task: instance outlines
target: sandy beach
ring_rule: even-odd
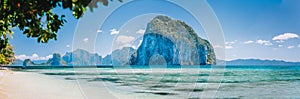
[[[218,98],[263,98],[261,97],[270,98],[299,98],[299,78],[299,71],[295,71],[296,68],[300,69],[300,67],[293,67],[275,70],[279,67],[273,67],[273,69],[260,69],[254,68],[250,69],[232,68],[227,70],[218,89],[206,88],[202,85],[206,83],[205,79],[210,73],[209,69],[201,69],[201,73],[196,69],[187,68],[183,69],[134,69],[127,69],[79,68],[76,70],[67,68],[65,69],[37,69],[20,71],[4,70],[0,70],[0,99],[117,99],[115,98],[124,99],[165,99],[198,98],[205,92],[210,92],[217,90],[215,97]],[[207,82],[212,84],[219,80],[214,80]],[[216,70],[218,72],[222,72],[217,70]]]
[[[28,72],[24,72],[12,71],[8,69],[6,70],[2,70],[0,71],[1,75],[0,86],[0,92],[1,90],[0,97],[2,99],[55,99],[83,99],[85,98],[83,94],[81,92],[79,87],[75,84],[62,81],[49,77],[39,74],[32,73]]]
[[[109,92],[103,85],[99,84],[99,86],[95,87],[81,85],[77,83],[77,80],[73,81],[68,81],[61,79],[56,78],[52,76],[45,75],[33,72],[11,71],[13,70],[5,69],[4,70],[0,70],[0,99],[97,99],[101,98],[110,99],[116,99],[116,97]]]

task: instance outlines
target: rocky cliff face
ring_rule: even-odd
[[[216,64],[216,60],[213,48],[208,41],[199,37],[198,36],[193,29],[183,22],[178,20],[173,20],[166,16],[156,16],[152,21],[148,23],[145,34],[144,33],[143,41],[136,52],[132,54],[130,61],[130,65],[164,65],[162,64],[171,65],[197,65]]]
[[[49,62],[46,62],[52,66],[58,66],[65,65],[65,62],[61,59],[61,55],[57,53],[54,53],[52,58],[47,61]]]
[[[23,62],[23,66],[33,66],[35,64],[29,59],[25,59]]]
[[[111,55],[112,63],[113,66],[120,66],[129,65],[128,60],[130,60],[131,56],[135,51],[136,53],[136,50],[131,47],[125,47],[121,49],[114,50]]]
[[[112,54],[108,55],[107,56],[103,58],[102,64],[104,65],[108,65],[119,66],[129,65],[128,59],[129,61],[131,57],[131,55],[135,52],[137,51],[131,47],[125,47],[121,49],[117,49],[112,52]]]
[[[80,66],[87,66],[101,64],[102,57],[97,54],[93,54],[88,52],[88,51],[80,49],[78,49],[72,52],[68,52],[64,55],[62,59],[66,62],[67,65]]]

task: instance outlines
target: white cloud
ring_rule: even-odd
[[[236,44],[237,40],[236,40],[229,42],[225,42],[225,49],[230,49],[234,48],[232,45]],[[216,47],[223,48],[222,46],[214,46]]]
[[[97,33],[99,33],[103,32],[103,31],[99,29],[98,31],[97,29]]]
[[[21,55],[15,55],[15,57],[16,59],[25,60],[27,56],[23,54]]]
[[[38,59],[40,57],[36,54],[33,54],[32,57],[34,59]]]
[[[52,58],[52,55],[44,56],[46,57],[39,57],[39,55],[35,53],[30,56],[27,56],[23,54],[21,55],[17,55],[15,56],[17,60],[18,59],[23,60],[27,59],[34,60],[49,60],[47,59]]]
[[[299,47],[300,49],[300,44],[296,47]]]
[[[232,49],[234,47],[232,46],[225,46],[225,49]]]
[[[273,37],[272,41],[273,40],[279,42],[284,42],[282,41],[290,39],[295,38],[299,38],[299,36],[297,34],[293,33],[286,33]]]
[[[223,49],[225,47],[221,45],[214,45],[215,50],[217,48]]]
[[[294,48],[294,46],[289,46],[286,48],[290,49]]]
[[[116,40],[116,42],[120,43],[118,44],[124,44],[122,45],[127,44],[128,44],[132,42],[135,38],[131,36],[130,36],[120,35],[122,36],[118,36]]]
[[[66,45],[67,48],[71,47],[69,46],[71,45]]]
[[[140,34],[144,34],[145,33],[145,29],[139,29],[136,33]]]
[[[245,41],[244,44],[250,44],[255,42],[251,40],[250,40],[249,41]]]
[[[229,42],[225,42],[226,45],[232,45],[236,43],[238,41],[236,40]]]
[[[115,29],[111,29],[110,32],[111,35],[115,35],[119,34],[119,31]]]
[[[278,47],[282,47],[284,45],[278,45]]]
[[[89,39],[87,38],[85,38],[84,37],[83,42],[88,43]]]
[[[39,57],[39,60],[47,60],[53,57],[52,55],[49,55],[45,57]]]
[[[280,41],[274,41],[278,43],[283,43],[285,41],[282,40]]]
[[[270,41],[264,40],[257,40],[256,43],[259,44],[267,46],[273,45]]]

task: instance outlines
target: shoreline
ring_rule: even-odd
[[[52,76],[45,75],[33,72],[31,72],[13,71],[12,68],[1,68],[0,71],[0,99],[96,99],[94,98],[116,99],[116,97],[106,90],[104,86],[94,87],[89,86],[79,85],[77,81],[68,81],[56,78]]]
[[[15,71],[11,68],[0,70],[0,99],[103,99],[121,98],[130,99],[138,99],[142,97],[149,99],[156,98],[181,98],[188,97],[189,93],[200,94],[204,92],[213,91],[214,90],[201,91],[203,87],[201,84],[210,83],[215,83],[215,80],[206,82],[205,79],[210,73],[210,71],[205,69],[200,72],[192,68],[182,69],[184,70],[173,69],[166,71],[163,69],[158,69],[154,71],[144,69],[142,70],[138,69],[134,72],[127,69],[119,69],[117,74],[122,75],[119,77],[113,76],[109,76],[110,74],[114,74],[114,70],[101,69],[93,71],[95,69],[81,69],[77,71],[72,69],[35,70]],[[274,97],[289,98],[281,95],[283,94],[290,97],[299,97],[299,89],[295,86],[299,86],[299,73],[293,69],[286,71],[279,71],[271,69],[264,69],[260,70],[256,69],[243,69],[228,70],[219,89],[215,89],[219,92],[215,97],[224,98],[240,98],[238,97],[252,98],[264,96],[265,97]],[[189,87],[197,83],[199,91],[190,90],[196,87]],[[161,78],[157,75],[164,75],[168,80],[161,82]],[[175,93],[174,95],[166,95],[164,91],[171,91]],[[145,83],[137,80],[142,78],[149,82]],[[152,90],[153,86],[158,90]],[[178,81],[178,77],[183,80]],[[289,79],[284,78],[288,75]],[[215,71],[219,73],[223,71]],[[176,84],[184,86],[176,86]],[[256,90],[260,90],[259,94]],[[250,93],[242,93],[245,91]],[[139,78],[135,80],[136,77],[140,77]],[[204,80],[198,80],[199,78]],[[159,86],[155,85],[159,83]],[[275,90],[271,92],[270,90]]]
[[[0,98],[3,99],[31,99],[35,98],[36,99],[54,99],[52,98],[61,99],[66,99],[70,98],[75,99],[82,99],[86,98],[82,94],[78,85],[71,83],[51,78],[40,74],[34,73],[15,71],[13,71],[9,69],[4,69],[6,70],[0,70],[1,75],[2,74],[0,82]]]
[[[20,69],[52,69],[67,68],[113,68],[113,66],[106,65],[104,66],[2,66],[5,68]]]

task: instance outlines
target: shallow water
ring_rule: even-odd
[[[112,94],[119,98],[171,98],[188,98],[195,99],[205,97],[212,98],[210,97],[219,98],[259,98],[263,97],[270,98],[300,98],[300,70],[298,66],[255,66],[257,67],[249,66],[240,67],[234,66],[226,66],[226,68],[220,68],[192,66],[185,68],[146,68],[90,68],[46,69],[30,69],[25,71],[31,72],[35,72],[47,75],[68,81],[73,81],[85,86],[91,86],[96,88],[100,85],[104,85]]]

